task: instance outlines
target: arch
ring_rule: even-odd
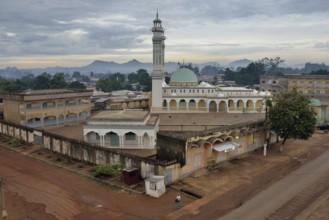
[[[138,137],[135,133],[131,132],[128,132],[124,134],[124,139],[123,137],[124,142],[123,146],[126,148],[135,148],[139,147],[138,142]]]
[[[257,100],[256,103],[256,107],[257,111],[261,112],[262,110],[262,100]]]
[[[223,140],[224,142],[228,140],[231,141],[235,140],[234,139],[233,137],[226,134],[224,134],[219,137],[219,138]]]
[[[56,125],[57,123],[57,121],[56,116],[51,116],[53,115],[44,117],[43,121],[43,125],[45,126]]]
[[[104,137],[105,146],[110,147],[119,147],[120,145],[120,139],[118,134],[114,132],[111,131],[111,132],[106,133]]]
[[[162,105],[163,108],[167,108],[168,105],[167,100],[163,100]]]
[[[206,140],[198,140],[196,144],[201,147],[203,147],[207,149],[207,148],[211,147],[212,144],[210,144],[212,143]]]
[[[188,104],[189,108],[189,110],[196,110],[196,101],[193,99],[191,99]]]
[[[150,139],[149,135],[145,132],[143,136],[142,137],[142,144],[144,148],[148,148],[152,147],[150,144]]]
[[[32,119],[27,120],[27,126],[30,127],[34,128],[37,127],[42,127],[42,123],[40,118],[36,117],[34,118],[30,118]]]
[[[219,112],[226,112],[227,107],[226,106],[226,102],[224,101],[220,101],[219,105],[218,106]]]
[[[64,115],[59,115],[57,121],[58,119],[58,124],[62,124],[66,122],[65,121]]]
[[[254,110],[254,104],[252,100],[248,100],[246,104],[246,107],[247,111],[251,111]]]
[[[200,148],[200,146],[198,144],[194,143],[189,143],[187,147],[189,149],[196,148]]]
[[[236,105],[237,109],[235,110],[243,111],[244,105],[244,103],[241,99],[237,101],[237,107]]]
[[[131,109],[135,108],[135,104],[132,100],[132,102],[128,102],[128,108]]]
[[[81,112],[80,111],[78,118],[79,120],[83,120],[87,119],[88,115],[89,114],[85,111]]]
[[[201,99],[200,101],[199,99],[198,106],[199,111],[200,110],[204,110],[205,112],[206,108],[206,104],[205,100]]]
[[[72,122],[77,120],[77,114],[75,113],[68,113],[66,116],[66,122]]]
[[[45,109],[50,108],[54,108],[56,105],[57,104],[53,101],[47,101],[42,103],[42,108]]]
[[[182,110],[186,110],[187,106],[187,104],[185,100],[183,99],[182,98],[179,102],[179,109]]]
[[[177,108],[177,104],[176,100],[172,99],[171,101],[170,99],[169,106],[170,110],[176,110]]]
[[[142,108],[146,108],[148,105],[148,103],[144,100],[142,101],[141,102],[141,106]]]
[[[90,132],[86,134],[87,138],[87,141],[90,143],[100,145],[100,135],[97,133],[93,131]]]
[[[233,100],[229,100],[228,102],[228,106],[229,110],[235,110],[235,102]]]
[[[141,106],[140,101],[135,101],[134,105],[135,103],[135,108],[139,108]]]
[[[211,101],[209,104],[209,112],[217,112],[217,105],[215,101]]]

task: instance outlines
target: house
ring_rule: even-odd
[[[10,93],[2,94],[4,109],[3,107],[4,120],[13,122],[30,127],[42,127],[84,120],[89,117],[91,108],[90,99],[92,92],[91,90],[79,90],[58,89],[54,90],[31,90],[18,93]]]

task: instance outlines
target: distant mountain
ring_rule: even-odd
[[[140,69],[144,69],[151,74],[153,69],[153,63],[144,63],[134,59],[130,61],[122,64],[111,61],[96,60],[86,66],[80,67],[55,67],[39,68],[23,69],[19,69],[15,67],[8,67],[4,69],[0,69],[0,76],[11,78],[19,78],[25,75],[30,74],[38,75],[46,72],[52,74],[60,72],[72,74],[73,72],[78,71],[82,74],[88,75],[92,72],[97,73],[115,73],[119,72],[124,74],[128,74],[136,71]],[[199,64],[192,64],[192,66],[198,66],[200,71],[206,66],[210,66],[220,68],[229,68],[235,70],[239,67],[246,67],[254,61],[247,59],[240,60],[234,61],[225,66],[223,66],[216,62],[210,62]],[[310,63],[300,64],[292,66],[283,64],[282,65],[283,68],[291,67],[294,68],[299,68],[304,73],[308,73],[322,69],[328,70],[329,66],[324,64]],[[177,62],[165,62],[165,71],[170,74],[178,69],[179,67]]]
[[[239,67],[247,67],[250,63],[254,62],[254,61],[247,59],[244,59],[240,60],[234,61],[228,64],[227,67],[228,68],[236,70]]]

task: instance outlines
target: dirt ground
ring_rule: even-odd
[[[164,195],[157,199],[149,197],[144,194],[132,193],[122,190],[114,189],[82,176],[50,164],[55,158],[46,158],[44,154],[38,154],[39,150],[28,151],[20,149],[11,150],[7,142],[2,142],[0,149],[0,176],[4,177],[5,207],[8,212],[8,219],[56,219],[185,219],[215,219],[237,207],[270,184],[286,175],[303,164],[315,158],[329,148],[329,133],[315,133],[312,138],[307,141],[295,140],[287,140],[283,153],[278,152],[278,144],[273,144],[264,158],[262,150],[252,152],[248,157],[230,162],[227,166],[219,170],[215,170],[205,175],[195,178],[189,177],[169,187]],[[324,212],[328,204],[328,198],[324,194],[318,202],[309,207],[311,211]],[[174,198],[178,191],[182,194],[182,208],[176,209],[174,203]],[[185,192],[195,192],[203,197],[199,199]],[[308,213],[304,213],[305,219],[315,219]]]

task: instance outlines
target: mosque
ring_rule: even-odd
[[[151,113],[197,113],[216,112],[239,113],[253,113],[261,111],[263,107],[262,103],[265,97],[270,97],[270,92],[259,92],[255,90],[242,87],[226,87],[216,86],[203,82],[199,82],[195,73],[187,68],[181,68],[172,74],[169,85],[165,83],[164,79],[165,47],[165,42],[164,29],[157,13],[156,18],[153,22],[153,26],[151,30],[153,33],[153,63]]]
[[[152,93],[149,101],[150,111],[131,109],[101,112],[90,117],[84,127],[84,141],[106,148],[110,148],[131,154],[135,153],[149,159],[153,158],[159,163],[164,164],[165,168],[160,171],[154,171],[155,175],[164,175],[167,185],[177,180],[193,174],[199,170],[204,169],[220,162],[234,158],[263,146],[266,138],[266,132],[263,125],[265,112],[264,99],[272,95],[268,92],[260,92],[242,87],[224,87],[211,85],[205,82],[199,82],[195,73],[188,68],[180,68],[172,74],[169,84],[165,83],[164,59],[165,55],[165,43],[164,29],[157,13],[151,29],[153,33],[153,56]]]

